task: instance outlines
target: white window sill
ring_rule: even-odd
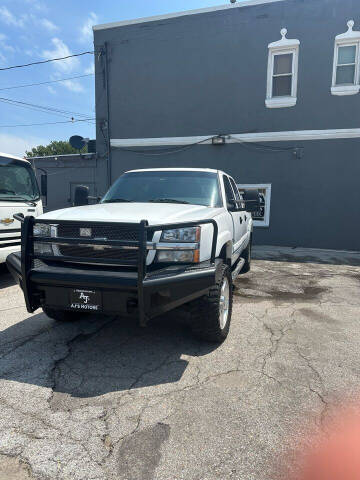
[[[340,86],[332,86],[331,91],[332,95],[342,96],[349,95],[354,95],[359,93],[360,89],[360,85],[352,85],[348,86],[344,85]]]
[[[295,97],[273,97],[275,98],[266,99],[265,102],[267,108],[285,108],[295,106],[297,102],[297,98]]]
[[[265,221],[260,221],[253,219],[253,226],[256,227],[265,228],[269,228],[269,223],[263,222]]]

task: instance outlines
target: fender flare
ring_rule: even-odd
[[[219,235],[217,248],[216,252],[216,256],[219,257],[225,246],[226,257],[226,260],[231,262],[233,246],[233,241],[230,232],[226,231],[221,233],[221,235]]]

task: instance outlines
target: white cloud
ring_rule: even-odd
[[[54,95],[56,95],[57,92],[56,91],[52,86],[48,86],[47,88],[50,93]]]
[[[53,23],[53,22],[46,18],[40,18],[38,22],[40,25],[50,32],[53,32],[59,30],[59,27]]]
[[[0,133],[0,151],[10,154],[22,157],[25,155],[25,151],[28,151],[32,148],[41,144],[44,145],[48,144],[48,140],[43,139],[31,136],[22,135],[20,136],[9,134],[4,133]]]
[[[73,54],[68,47],[61,39],[57,38],[52,38],[51,42],[53,46],[53,50],[45,50],[42,52],[42,56],[44,59],[59,58],[68,56]],[[57,71],[63,73],[70,73],[75,70],[80,68],[80,62],[77,57],[73,57],[65,60],[57,61],[52,64]]]
[[[8,52],[11,54],[15,52],[16,50],[13,46],[8,44],[7,41],[7,36],[1,33],[0,34],[0,62],[5,63],[7,59],[6,60],[6,55],[5,57],[4,52]]]
[[[60,83],[64,86],[70,91],[79,93],[84,91],[84,89],[82,85],[77,81],[71,80],[67,80]]]
[[[98,23],[98,17],[94,12],[90,12],[89,17],[88,17],[83,25],[80,30],[80,39],[83,43],[87,43],[92,42],[93,38],[92,26],[97,23]]]
[[[35,55],[35,51],[30,49],[25,50],[24,52],[27,56],[34,57]]]
[[[26,3],[30,5],[31,5],[31,7],[39,11],[46,11],[47,9],[47,8],[43,3],[38,0],[25,0]]]
[[[0,6],[0,20],[1,20],[8,25],[23,28],[28,19],[27,15],[22,15],[19,17],[17,17],[10,12],[5,6]]]
[[[95,67],[93,62],[90,66],[85,69],[85,74],[91,74],[95,73]]]

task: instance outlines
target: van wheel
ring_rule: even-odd
[[[210,289],[209,294],[191,302],[190,306],[192,330],[196,336],[202,340],[219,343],[223,342],[227,338],[229,331],[232,311],[233,289],[231,271],[228,265],[222,265],[222,270],[219,281]]]
[[[251,268],[251,263],[252,243],[252,234],[251,236],[248,245],[241,256],[244,258],[245,262],[243,267],[240,272],[240,274],[244,274],[249,272]]]
[[[58,310],[46,307],[43,307],[43,310],[46,315],[50,318],[57,321],[62,322],[72,322],[78,320],[82,317],[81,313],[62,310]]]

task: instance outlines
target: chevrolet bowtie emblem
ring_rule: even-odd
[[[4,225],[9,225],[13,223],[14,221],[14,219],[6,218],[2,219],[1,218],[0,223]]]

